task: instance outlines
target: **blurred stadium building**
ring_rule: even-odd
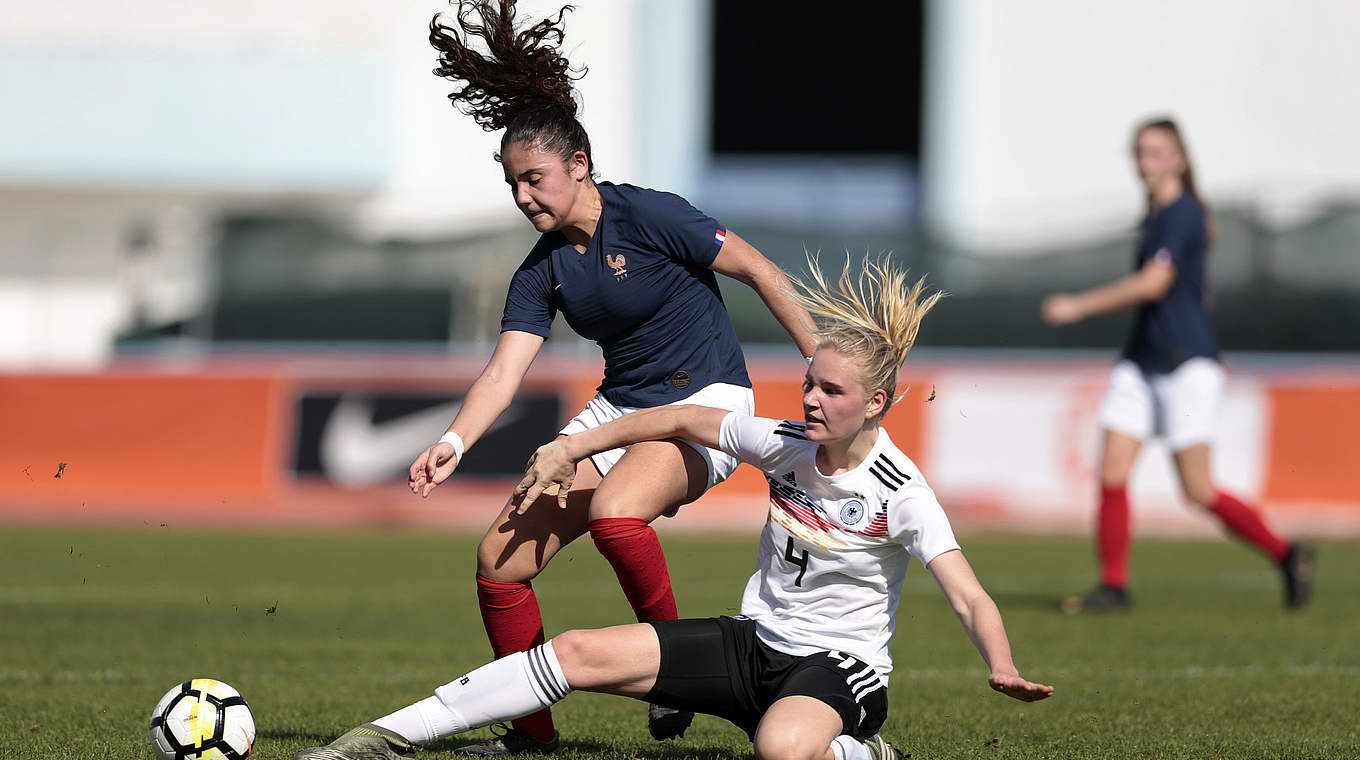
[[[981,515],[1017,509],[998,484],[1020,450],[1042,458],[1024,508],[1072,525],[1084,512],[1094,437],[1089,398],[1122,340],[1127,319],[1113,317],[1054,332],[1036,318],[1041,294],[1094,283],[1127,270],[1141,204],[1128,153],[1133,124],[1163,112],[1179,118],[1222,235],[1213,256],[1218,325],[1235,375],[1223,469],[1230,484],[1268,499],[1330,508],[1310,525],[1343,525],[1360,513],[1360,481],[1332,472],[1330,454],[1360,445],[1355,433],[1309,432],[1335,409],[1355,417],[1360,371],[1351,359],[1360,344],[1360,150],[1360,102],[1351,96],[1360,5],[1317,1],[1296,3],[1122,2],[959,0],[861,3],[845,14],[810,0],[581,0],[567,22],[570,59],[590,72],[579,85],[601,178],[675,191],[725,222],[786,268],[800,267],[805,250],[892,250],[953,295],[924,328],[921,379],[936,386],[951,422],[915,422],[925,471]],[[133,0],[81,8],[8,2],[0,43],[0,305],[0,406],[17,432],[1,452],[5,503],[38,514],[74,500],[35,490],[20,469],[59,456],[81,428],[40,433],[39,393],[58,379],[101,404],[107,379],[265,377],[254,399],[280,417],[261,416],[261,454],[240,464],[271,484],[239,497],[257,506],[281,500],[280,484],[328,476],[323,447],[306,432],[347,406],[335,388],[369,392],[369,419],[440,406],[376,399],[380,391],[456,395],[495,337],[506,282],[534,237],[508,198],[493,156],[498,140],[449,107],[424,27],[446,4],[421,0],[254,0],[211,6]],[[773,379],[788,352],[778,327],[751,292],[724,290],[759,375]],[[563,329],[552,345],[572,374],[559,414],[589,391],[598,352]],[[1153,467],[1145,477],[1168,516],[1177,514],[1168,472]],[[960,433],[956,417],[986,408],[993,416]],[[215,397],[179,390],[185,415]],[[521,0],[521,13],[542,18],[556,3]],[[439,433],[436,413],[403,447]],[[1287,438],[1304,462],[1276,462]],[[1296,398],[1296,388],[1320,388],[1341,396]],[[139,476],[123,472],[107,488],[127,489]],[[157,498],[132,489],[110,502]],[[168,450],[196,445],[189,429]],[[337,469],[332,482],[357,484]]]

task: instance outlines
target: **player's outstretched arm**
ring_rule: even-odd
[[[531,503],[548,488],[557,485],[559,506],[564,508],[578,462],[594,454],[643,441],[683,438],[710,448],[717,448],[722,421],[730,411],[695,405],[673,405],[636,411],[599,427],[568,436],[562,436],[538,449],[530,458],[525,476],[515,490],[513,498],[521,510]]]
[[[1158,301],[1163,298],[1174,282],[1177,275],[1175,265],[1170,260],[1149,259],[1138,271],[1110,283],[1077,293],[1057,293],[1046,298],[1041,305],[1041,319],[1050,326],[1060,326],[1077,322],[1087,318],[1148,302]]]
[[[1049,697],[1054,693],[1053,687],[1029,681],[1021,677],[1012,660],[1010,647],[999,612],[994,602],[981,586],[961,551],[951,550],[936,557],[928,567],[969,636],[990,669],[988,683],[994,690],[1023,701],[1035,701]]]
[[[471,447],[506,409],[513,399],[524,376],[544,342],[543,337],[520,331],[508,330],[502,333],[491,358],[467,394],[449,429],[459,435],[467,447]],[[451,443],[439,442],[428,447],[415,459],[409,470],[408,485],[413,493],[425,497],[452,474],[460,461]]]
[[[728,229],[726,239],[709,269],[736,279],[755,290],[775,318],[788,333],[804,357],[811,357],[817,348],[818,339],[813,321],[809,313],[790,298],[791,285],[784,272],[753,246]]]

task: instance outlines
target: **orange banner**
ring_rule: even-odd
[[[511,485],[503,476],[456,474],[456,482],[425,501],[406,493],[399,475],[428,439],[432,441],[480,370],[484,357],[349,357],[210,359],[189,367],[126,363],[103,373],[0,374],[0,521],[171,521],[202,525],[300,525],[308,527],[418,523],[481,529],[501,507]],[[902,379],[912,389],[885,418],[892,440],[918,464],[956,518],[1003,526],[1008,515],[1016,522],[1085,531],[1090,519],[1090,494],[1054,475],[1071,458],[1094,477],[1093,405],[1107,365],[1093,361],[1063,365],[1035,362],[914,362]],[[1347,370],[1327,375],[1265,371],[1255,374],[1237,368],[1235,402],[1223,421],[1251,444],[1227,438],[1220,447],[1253,498],[1294,526],[1343,533],[1360,530],[1360,471],[1350,465],[1360,447],[1360,372]],[[598,360],[544,356],[526,377],[519,404],[534,396],[549,406],[523,406],[520,418],[543,422],[522,435],[509,421],[500,436],[527,451],[577,412],[593,393],[601,372]],[[769,504],[762,474],[743,466],[730,480],[662,524],[671,530],[758,527]],[[795,357],[751,361],[758,415],[800,419],[802,363]],[[367,409],[359,420],[366,447],[335,455],[341,418],[354,430],[356,409]],[[477,452],[497,462],[508,458],[487,442]],[[405,425],[407,437],[392,445],[383,438]],[[382,470],[369,467],[375,448],[387,461]],[[1042,504],[1021,506],[1021,496],[1044,495]],[[341,459],[351,467],[345,478],[337,475]],[[1156,496],[1138,493],[1145,507]]]
[[[113,505],[201,504],[217,500],[257,503],[267,502],[280,474],[271,457],[277,446],[278,415],[275,406],[277,377],[113,373],[94,375],[0,376],[0,416],[5,432],[0,438],[0,497],[7,507],[101,510]]]
[[[1360,502],[1360,467],[1355,466],[1360,448],[1360,386],[1334,387],[1311,385],[1284,385],[1270,388],[1269,468],[1263,495],[1267,500],[1296,508],[1319,502]]]

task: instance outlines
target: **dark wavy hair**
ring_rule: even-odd
[[[568,161],[577,150],[584,152],[591,175],[595,174],[588,135],[576,117],[580,105],[572,83],[586,74],[585,68],[573,68],[559,50],[564,38],[562,23],[565,13],[574,7],[565,4],[556,14],[517,30],[515,0],[450,0],[457,5],[452,19],[446,14],[436,14],[430,24],[430,43],[439,53],[439,65],[433,72],[457,84],[447,98],[487,131],[505,129],[496,158],[498,162],[507,145],[524,141]],[[485,52],[473,48],[473,40],[480,40]]]
[[[1189,153],[1176,122],[1170,118],[1160,117],[1142,122],[1135,130],[1134,135],[1135,151],[1138,136],[1149,130],[1160,130],[1170,135],[1184,160],[1185,170],[1180,177],[1185,190],[1202,210],[1205,222],[1205,231],[1207,240],[1212,246],[1217,236],[1217,227],[1209,208],[1200,195],[1196,185],[1194,172]],[[1150,218],[1154,213],[1155,205],[1152,193],[1147,193],[1145,219]]]

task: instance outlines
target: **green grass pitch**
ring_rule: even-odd
[[[259,730],[254,758],[279,759],[420,698],[489,657],[472,585],[475,537],[394,533],[351,535],[184,533],[170,527],[117,531],[32,528],[0,530],[0,759],[151,758],[146,731],[150,708],[169,686],[196,675],[222,679],[240,689],[253,707]],[[1049,701],[1023,705],[988,690],[983,665],[926,572],[914,567],[906,585],[893,646],[896,662],[885,734],[914,758],[1360,758],[1360,553],[1356,543],[1326,542],[1320,548],[1318,592],[1313,607],[1298,615],[1282,612],[1277,573],[1256,554],[1228,541],[1140,541],[1135,545],[1132,613],[1071,619],[1055,612],[1058,597],[1087,587],[1093,575],[1090,543],[1076,538],[964,536],[964,551],[1001,608],[1022,674],[1058,688]],[[645,706],[622,698],[577,693],[555,710],[569,760],[749,758],[750,745],[736,728],[702,715],[681,741],[657,744],[645,734]],[[611,572],[587,540],[566,549],[536,583],[550,635],[570,627],[594,627],[632,620]],[[754,538],[664,538],[683,616],[733,614],[754,559]],[[436,744],[422,756],[440,758],[482,730]]]

